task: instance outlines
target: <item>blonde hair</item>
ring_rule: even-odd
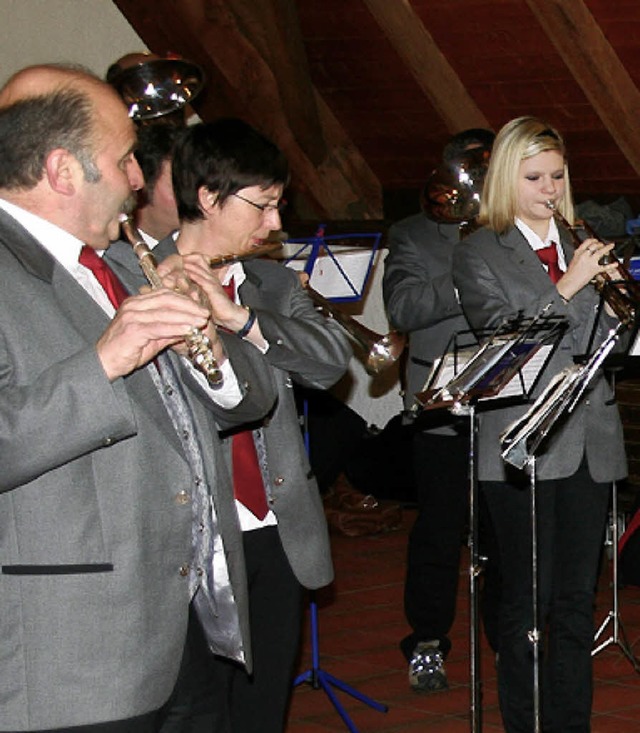
[[[565,190],[562,199],[557,202],[558,211],[572,224],[574,215],[565,144],[559,132],[547,122],[532,116],[524,116],[512,120],[503,126],[496,137],[483,187],[478,222],[501,234],[505,233],[513,226],[517,213],[518,196],[517,191],[518,174],[521,162],[540,153],[548,151],[558,151],[564,158],[564,178]]]

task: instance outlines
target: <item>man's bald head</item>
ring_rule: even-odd
[[[14,74],[0,91],[0,188],[9,190],[33,188],[42,177],[46,158],[50,151],[57,148],[67,149],[79,160],[87,180],[95,180],[100,176],[94,164],[95,124],[98,114],[126,114],[126,109],[116,93],[95,75],[82,68],[51,65],[39,65],[26,68]]]

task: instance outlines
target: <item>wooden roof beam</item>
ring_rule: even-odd
[[[442,53],[408,0],[362,0],[412,74],[412,75],[446,125],[447,129],[453,134],[469,128],[491,128],[488,120],[475,103],[457,75]]]
[[[578,86],[584,93],[625,156],[636,172],[640,174],[640,138],[637,131],[640,114],[640,93],[588,8],[582,0],[526,0],[527,4],[571,72]]]

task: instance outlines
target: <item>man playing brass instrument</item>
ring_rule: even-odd
[[[433,411],[421,417],[412,444],[413,469],[417,495],[418,513],[409,537],[404,600],[405,614],[412,631],[399,644],[407,661],[410,687],[417,692],[432,692],[448,687],[444,663],[451,647],[449,632],[454,620],[459,572],[461,540],[468,517],[469,482],[467,476],[469,441],[466,421],[454,418],[447,411]],[[391,325],[410,336],[405,391],[406,414],[410,415],[415,402],[415,394],[423,389],[434,360],[443,355],[454,333],[470,329],[462,312],[453,283],[453,249],[459,239],[465,213],[474,217],[475,196],[464,201],[455,199],[455,211],[447,204],[455,191],[464,189],[461,185],[450,187],[436,185],[431,188],[441,194],[433,207],[425,190],[423,211],[391,226],[388,238],[389,252],[384,264],[383,297]],[[446,171],[446,181],[450,183],[459,162],[468,151],[489,153],[494,135],[490,130],[473,129],[459,133],[450,140],[443,152],[444,165],[435,172]],[[494,616],[486,603],[485,628],[490,639],[494,641]],[[486,577],[496,580],[496,558],[489,551],[490,559]],[[479,193],[477,183],[470,195]]]
[[[132,152],[136,135],[123,103],[108,85],[82,70],[55,66],[36,66],[17,73],[0,92],[0,580],[0,731],[152,732],[159,728],[159,711],[173,691],[185,642],[189,604],[192,598],[207,625],[209,643],[239,659],[246,658],[247,616],[235,603],[235,589],[244,587],[244,570],[227,531],[234,518],[228,476],[216,437],[215,427],[258,418],[269,409],[275,397],[270,380],[249,348],[235,369],[225,366],[229,380],[223,398],[214,398],[202,381],[168,346],[180,346],[189,328],[209,329],[211,310],[168,288],[131,296],[98,255],[119,233],[119,216],[143,180]],[[207,568],[212,556],[216,564],[215,584]],[[229,346],[232,357],[243,349]],[[218,616],[207,613],[215,602]]]

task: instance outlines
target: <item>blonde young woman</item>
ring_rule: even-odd
[[[551,378],[588,349],[593,328],[597,347],[617,320],[607,309],[598,309],[598,295],[590,282],[596,274],[613,266],[600,265],[600,258],[614,246],[589,238],[574,250],[569,234],[556,224],[549,201],[570,221],[573,211],[565,146],[560,133],[546,122],[529,116],[507,122],[497,136],[484,186],[480,217],[483,227],[457,246],[454,262],[454,276],[465,314],[475,329],[497,326],[505,318],[520,313],[532,317],[550,302],[555,313],[565,317],[570,326],[543,372],[537,390],[541,391]],[[601,372],[592,381],[578,408],[554,428],[537,458],[539,628],[545,632],[540,642],[542,720],[545,733],[585,733],[589,731],[592,694],[591,651],[593,636],[593,600],[611,482],[627,475],[621,426],[611,387]],[[494,523],[500,549],[503,579],[498,666],[501,711],[507,733],[529,733],[534,730],[532,649],[528,634],[532,627],[531,530],[527,476],[501,461],[499,436],[503,429],[526,410],[525,405],[487,411],[479,417],[478,476]]]

